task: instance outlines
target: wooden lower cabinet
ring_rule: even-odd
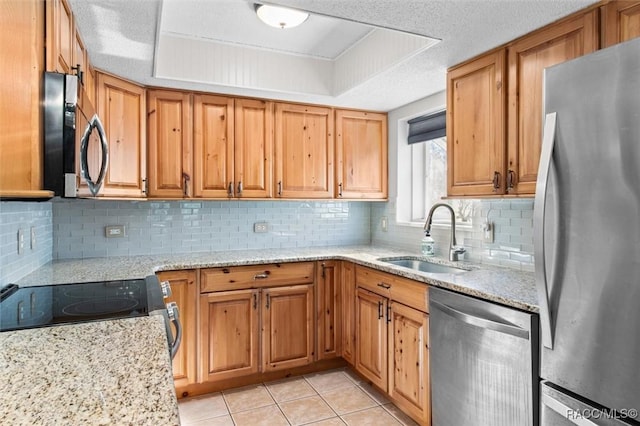
[[[358,371],[380,389],[387,392],[387,375],[388,371],[387,350],[387,332],[388,328],[385,316],[387,299],[374,293],[358,288],[356,295],[356,361],[355,366]]]
[[[200,357],[199,361],[201,381],[213,381],[227,379],[259,372],[259,290],[250,290],[227,291],[212,293],[207,293],[200,296]]]
[[[314,358],[314,342],[315,338],[314,325],[314,311],[313,284],[263,289],[262,324],[263,360],[263,368],[265,372],[300,366],[312,363]]]
[[[318,343],[317,348],[317,359],[325,359],[334,358],[340,355],[342,344],[342,334],[341,319],[342,315],[341,300],[341,281],[340,276],[341,270],[339,261],[330,260],[318,262],[317,269],[316,287],[317,325],[317,339]]]
[[[430,420],[430,390],[429,367],[428,332],[428,314],[399,303],[391,302],[390,307],[389,352],[388,350],[389,362],[388,392],[396,405],[422,424],[427,424]]]
[[[196,307],[197,301],[196,274],[196,270],[186,270],[182,271],[169,271],[156,273],[159,281],[167,281],[171,284],[172,294],[165,302],[176,302],[179,309],[180,320],[183,332],[182,341],[178,350],[173,360],[173,371],[174,383],[180,395],[180,388],[189,384],[196,382],[196,342],[197,338],[196,329]]]
[[[341,307],[342,313],[341,317],[342,327],[342,342],[341,355],[350,365],[355,365],[356,331],[355,323],[356,297],[355,266],[352,262],[342,261],[341,268],[341,281],[340,285],[341,293]]]

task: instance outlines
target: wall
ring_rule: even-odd
[[[372,244],[390,246],[420,253],[420,241],[423,237],[422,224],[412,224],[407,221],[411,214],[401,201],[411,195],[411,168],[398,165],[410,164],[410,149],[406,141],[408,128],[406,122],[412,118],[444,109],[446,104],[445,92],[441,92],[388,112],[389,146],[389,202],[371,205],[371,234]],[[533,271],[533,248],[532,233],[533,199],[506,200],[474,200],[473,226],[457,227],[456,237],[458,245],[464,245],[467,251],[464,259],[479,263],[499,265],[529,271]],[[433,225],[432,236],[436,242],[436,255],[447,257],[450,238],[450,228]],[[482,223],[489,213],[489,220],[495,223],[495,239],[493,243],[483,243]],[[387,217],[388,231],[382,231],[381,222],[383,217]]]
[[[52,259],[52,202],[0,202],[0,287],[13,282],[30,273]],[[24,229],[25,246],[24,253],[19,255],[17,250],[18,244],[18,229]],[[36,237],[36,243],[33,250],[30,245],[30,228],[35,227]]]
[[[370,244],[370,204],[363,202],[320,201],[316,202],[272,201],[225,201],[219,202],[201,201],[150,202],[71,200],[56,200],[53,204],[53,259],[176,253],[268,248],[288,248],[318,246]],[[123,238],[105,238],[105,225],[125,224],[127,235]],[[253,233],[254,222],[269,222],[269,233]]]

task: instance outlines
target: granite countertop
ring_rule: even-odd
[[[415,253],[383,247],[369,246],[348,246],[346,247],[322,247],[260,250],[244,250],[167,255],[116,257],[53,261],[20,280],[17,284],[24,286],[141,278],[159,271],[213,267],[335,259],[345,260],[426,283],[430,285],[455,291],[531,312],[539,312],[533,273],[485,265],[481,265],[462,262],[452,262],[439,258],[430,258],[433,262],[447,264],[470,270],[463,274],[440,274],[434,275],[392,265],[378,260],[379,258],[396,257],[416,257]]]
[[[163,317],[159,316],[143,317],[48,327],[0,333],[0,368],[3,377],[0,383],[0,416],[4,425],[144,425],[148,424],[180,425]]]

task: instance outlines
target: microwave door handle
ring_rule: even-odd
[[[176,329],[176,333],[170,348],[171,358],[172,359],[174,358],[178,350],[181,343],[182,337],[182,329],[181,324],[179,318],[179,310],[176,302],[171,302],[167,304],[167,308],[169,319]]]
[[[549,179],[549,173],[551,168],[553,151],[555,142],[557,113],[553,112],[545,115],[543,138],[534,203],[534,247],[535,269],[535,279],[540,307],[540,324],[542,345],[553,350],[553,333],[552,316],[550,310],[549,292],[547,280],[547,272],[545,260],[545,243],[544,239],[545,229],[545,209]]]
[[[81,157],[81,172],[83,177],[87,183],[89,189],[93,196],[97,195],[105,179],[108,165],[109,155],[108,142],[104,128],[98,116],[94,115],[89,122],[82,138],[80,151]],[[89,174],[88,165],[88,152],[89,138],[94,128],[97,129],[102,151],[102,161],[101,166],[97,180],[94,182]]]

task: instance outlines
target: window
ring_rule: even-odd
[[[406,148],[399,149],[399,168],[403,164],[410,165],[410,172],[403,173],[410,182],[410,190],[405,192],[406,202],[399,202],[398,209],[404,209],[404,213],[398,212],[398,217],[415,224],[424,224],[428,212],[435,203],[446,203],[452,206],[456,215],[456,222],[465,225],[471,225],[471,219],[473,211],[473,204],[471,200],[449,200],[443,199],[447,192],[446,182],[447,176],[447,142],[445,132],[445,110],[434,113],[423,115],[404,122],[405,132],[399,132],[399,145],[405,145]],[[451,219],[448,210],[440,209],[435,212],[433,223],[449,224]]]

